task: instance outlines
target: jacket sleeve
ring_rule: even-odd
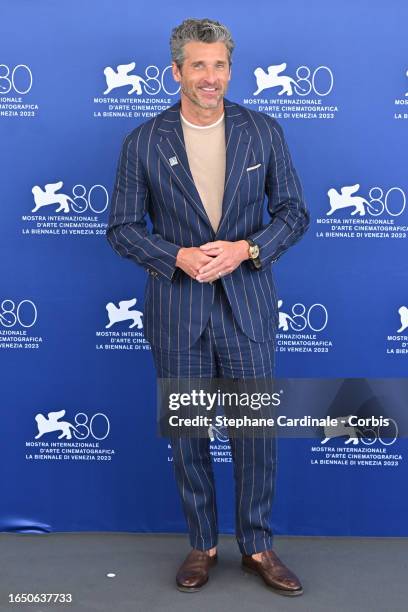
[[[302,187],[292,162],[282,128],[274,119],[272,124],[268,122],[271,139],[271,149],[267,172],[265,189],[268,200],[267,210],[272,220],[265,227],[248,237],[254,241],[260,248],[260,266],[252,269],[265,269],[271,262],[275,262],[287,249],[298,241],[308,228],[310,219],[304,200]]]
[[[116,178],[111,198],[109,219],[106,234],[107,239],[112,247],[118,254],[135,262],[154,274],[159,276],[166,282],[170,283],[176,271],[176,257],[180,247],[164,239],[158,233],[151,233],[147,230],[146,215],[148,211],[150,200],[149,188],[142,163],[140,158],[141,136],[142,130],[138,129],[126,137],[123,144],[117,168]]]

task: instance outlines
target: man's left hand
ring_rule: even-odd
[[[235,242],[218,240],[206,243],[198,247],[208,255],[214,257],[211,261],[199,269],[199,273],[195,277],[198,282],[211,282],[223,276],[232,272],[245,260],[249,258],[249,244],[244,240],[240,240]]]

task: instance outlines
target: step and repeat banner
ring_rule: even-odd
[[[228,99],[276,118],[283,127],[311,215],[311,227],[301,242],[287,252],[273,268],[279,299],[279,327],[276,340],[277,390],[285,417],[319,416],[323,423],[298,435],[280,436],[276,488],[272,524],[277,534],[406,536],[408,453],[406,439],[408,332],[407,202],[408,48],[405,29],[408,13],[406,2],[378,3],[362,0],[351,3],[258,2],[250,8],[231,2],[207,2],[204,14],[192,14],[189,2],[172,5],[160,0],[148,5],[137,0],[66,2],[20,0],[0,7],[0,113],[1,225],[0,258],[1,486],[0,529],[7,532],[97,530],[179,532],[187,530],[173,476],[171,448],[156,432],[156,379],[150,347],[143,330],[145,270],[115,254],[105,238],[109,202],[122,143],[129,131],[179,100],[178,85],[171,76],[169,44],[171,29],[188,17],[210,17],[228,25],[236,42]],[[221,532],[234,533],[233,478],[228,439],[221,427],[213,429],[211,445],[217,484]]]

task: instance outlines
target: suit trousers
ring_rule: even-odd
[[[220,280],[215,282],[215,295],[209,320],[200,337],[191,347],[178,352],[171,348],[167,349],[151,347],[158,378],[233,378],[237,379],[272,378],[274,366],[275,341],[255,342],[241,331],[235,319]],[[274,491],[277,457],[277,438],[269,432],[261,437],[246,433],[242,431],[229,436],[234,471],[235,491],[235,526],[237,542],[241,553],[248,555],[272,548],[273,535],[270,522]],[[189,437],[175,436],[170,439],[175,477],[188,527],[191,547],[201,550],[208,550],[218,544],[218,522],[215,484],[212,466],[209,437]]]

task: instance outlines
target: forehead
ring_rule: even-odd
[[[226,46],[223,42],[218,42],[208,43],[196,41],[190,41],[184,45],[184,57],[186,62],[207,61],[228,61],[228,54]]]

